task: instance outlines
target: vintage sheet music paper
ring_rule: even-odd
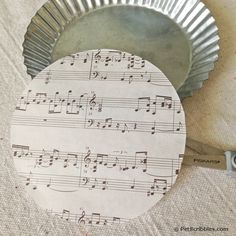
[[[14,161],[21,180],[29,193],[39,206],[66,220],[71,220],[78,224],[95,225],[107,225],[125,222],[142,214],[148,210],[160,200],[175,182],[180,169],[182,160],[180,154],[184,153],[186,133],[185,118],[181,103],[175,90],[163,73],[149,62],[128,53],[112,50],[94,50],[76,54],[58,61],[40,73],[31,83],[25,92],[18,100],[12,123],[11,139]]]

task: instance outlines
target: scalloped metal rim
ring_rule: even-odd
[[[91,11],[109,6],[122,5],[129,5],[143,7],[154,10],[167,16],[178,24],[189,40],[192,52],[191,64],[188,76],[185,82],[177,92],[181,98],[191,96],[193,91],[199,89],[203,86],[203,81],[207,80],[210,71],[214,69],[214,64],[218,58],[219,45],[218,44],[219,40],[218,31],[215,21],[210,12],[203,3],[198,0],[126,0],[50,0],[43,5],[32,19],[31,23],[28,27],[23,46],[24,63],[27,68],[27,73],[33,77],[35,76],[46,67],[52,63],[52,59],[51,54],[56,43],[61,33],[74,17],[82,16],[84,14]]]

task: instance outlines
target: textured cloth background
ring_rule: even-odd
[[[235,195],[236,185],[236,180],[226,176],[224,172],[199,168],[184,167],[176,184],[163,200],[147,213],[125,225],[119,225],[114,227],[81,229],[76,225],[51,216],[40,209],[36,205],[26,193],[23,186],[18,181],[11,154],[9,132],[11,116],[14,109],[17,96],[22,92],[29,79],[23,64],[22,47],[23,38],[30,19],[46,0],[0,0],[0,132],[0,235],[17,235],[57,235],[61,236],[78,235],[138,235],[142,236],[151,235],[236,235],[236,199]],[[236,66],[236,0],[204,0],[212,12],[220,29],[221,43],[221,49],[219,61],[214,72],[210,74],[210,79],[204,84],[204,88],[195,93],[193,97],[185,100],[184,105],[187,118],[188,136],[223,149],[236,149]],[[189,227],[229,227],[229,232],[175,232],[174,228],[182,226]]]

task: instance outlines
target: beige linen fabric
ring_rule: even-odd
[[[24,34],[31,18],[46,0],[0,0],[0,7],[0,127],[0,235],[6,236],[51,235],[67,236],[74,235],[96,235],[100,236],[113,235],[138,235],[142,236],[151,235],[230,235],[236,235],[236,199],[235,195],[236,185],[236,180],[226,176],[224,172],[190,167],[184,167],[176,184],[161,202],[144,215],[126,224],[113,227],[83,229],[72,223],[51,216],[40,209],[36,205],[26,193],[23,185],[19,183],[11,154],[9,132],[11,115],[14,109],[17,96],[22,92],[26,84],[30,81],[23,64],[22,45]],[[220,29],[221,47],[220,57],[214,72],[210,76],[209,81],[205,82],[203,89],[194,93],[194,97],[184,100],[184,106],[187,118],[188,136],[223,149],[236,149],[236,113],[235,109],[236,97],[236,0],[205,0],[206,5],[210,8]],[[182,226],[189,227],[229,227],[229,232],[175,232],[174,228]]]

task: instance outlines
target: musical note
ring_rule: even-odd
[[[80,60],[80,55],[78,54],[74,54],[76,55],[70,55],[62,59],[60,62],[61,65],[66,65],[67,63],[71,66],[74,66],[75,62],[79,60]]]
[[[71,61],[70,65],[73,66],[74,66],[75,60],[75,55],[71,55]]]
[[[172,108],[172,97],[164,96],[162,96],[156,95],[156,99],[154,103],[153,101],[154,109],[154,110],[152,114],[155,115],[157,111],[158,100],[160,100],[161,108],[165,108],[170,109]]]
[[[104,180],[102,183],[103,187],[102,185],[102,190],[107,190],[108,189],[108,185],[109,185],[108,181]]]
[[[46,74],[44,75],[46,75],[44,79],[45,81],[46,86],[48,84],[52,81],[52,76],[53,78],[52,73],[49,69],[47,72],[46,70]]]
[[[164,101],[162,103],[162,107],[167,107],[169,109],[173,108],[172,107],[172,97],[164,97]]]
[[[64,209],[61,216],[61,219],[66,219],[64,220],[68,221],[70,217],[70,212],[71,211],[67,210]]]
[[[60,114],[62,111],[62,105],[65,101],[65,99],[63,99],[59,98],[59,92],[56,92],[54,98],[55,99],[50,100],[49,104],[49,108],[48,113],[51,114]]]
[[[181,114],[182,110],[182,106],[180,105],[175,106],[177,105],[174,103],[175,105],[174,104],[175,108],[176,110],[177,108],[177,114]]]
[[[94,224],[99,225],[100,223],[100,217],[101,217],[99,213],[92,213],[91,219],[90,219],[88,223],[92,225]]]
[[[31,174],[33,173],[30,172],[29,176],[26,178],[25,185],[28,186],[30,185],[31,181]]]
[[[130,63],[129,63],[127,68],[130,69],[140,69],[145,67],[145,60],[142,59],[138,57],[132,55],[129,59]]]
[[[86,94],[82,94],[79,99],[79,100],[71,98],[72,94],[72,90],[71,90],[69,91],[68,92],[67,101],[66,110],[66,114],[70,114],[77,115],[79,114],[81,109],[83,108],[82,101],[84,98]],[[64,99],[63,100],[64,102]]]
[[[163,179],[154,179],[153,183],[150,188],[151,189],[147,191],[147,196],[152,196],[158,191],[159,191],[164,195],[165,195],[167,188],[167,180]]]
[[[72,158],[73,166],[77,168],[78,168],[78,163],[79,159],[78,154],[71,153],[67,153],[67,157],[70,161]]]
[[[97,170],[98,163],[100,165],[104,164],[103,165],[108,167],[109,169],[108,163],[109,165],[109,155],[107,154],[97,154],[96,157],[93,162],[95,163],[93,167],[93,172],[96,172]]]
[[[107,128],[111,128],[113,123],[112,119],[113,120],[112,118],[106,118],[104,122],[103,123],[102,129],[103,127],[103,129]]]
[[[51,187],[52,183],[52,179],[50,177],[49,183],[45,186],[47,186],[47,188]]]
[[[13,152],[13,156],[16,157],[20,158],[28,156],[30,152],[29,151],[30,146],[29,148],[29,146],[19,145],[17,145],[13,144],[12,146]]]
[[[137,165],[137,161],[138,162],[143,166],[142,169],[143,167],[143,172],[147,172],[148,164],[148,152],[144,151],[145,152],[136,152],[135,155],[135,162],[132,168],[135,169]]]
[[[90,188],[90,190],[91,190],[95,189],[98,185],[98,181],[96,177],[93,181],[93,183]]]
[[[121,218],[117,217],[113,217],[112,222],[112,224],[120,224],[121,222]]]
[[[29,105],[28,99],[32,90],[28,90],[27,95],[25,96],[21,96],[20,99],[17,100],[16,110],[26,111],[27,110],[27,106]]]
[[[46,103],[47,101],[47,93],[36,93],[35,97],[36,98],[32,99],[32,102],[38,105],[40,105],[42,103]],[[30,95],[28,98],[30,99]],[[29,102],[28,101],[29,104],[28,105],[31,103]]]
[[[27,186],[31,186],[32,184],[32,189],[35,190],[39,189],[38,188],[37,183],[38,183],[38,179],[34,179],[34,177],[31,171],[30,172],[30,173],[26,175],[25,180],[25,185]]]
[[[183,129],[183,125],[182,122],[179,122],[176,126],[176,131],[178,132],[182,131],[180,130]]]
[[[143,98],[138,98],[138,104],[136,109],[134,110],[137,112],[143,109],[147,110],[146,111],[146,112],[150,112],[150,97],[141,97]]]
[[[60,63],[62,66],[64,64],[67,58],[66,57],[62,59]]]
[[[134,178],[132,185],[130,187],[131,189],[135,189],[135,180]]]
[[[90,56],[87,52],[83,60],[83,62],[84,64],[88,62],[90,58]]]
[[[63,167],[66,168],[69,166],[69,158],[68,157],[64,159],[64,163]]]
[[[106,226],[108,224],[108,220],[106,219],[104,219],[104,221],[103,225]]]
[[[58,155],[59,150],[54,150],[53,153],[47,152],[47,151],[43,149],[42,153],[39,156],[36,160],[36,166],[39,165],[37,166],[45,167],[49,167],[53,165],[54,161],[54,156]]]

